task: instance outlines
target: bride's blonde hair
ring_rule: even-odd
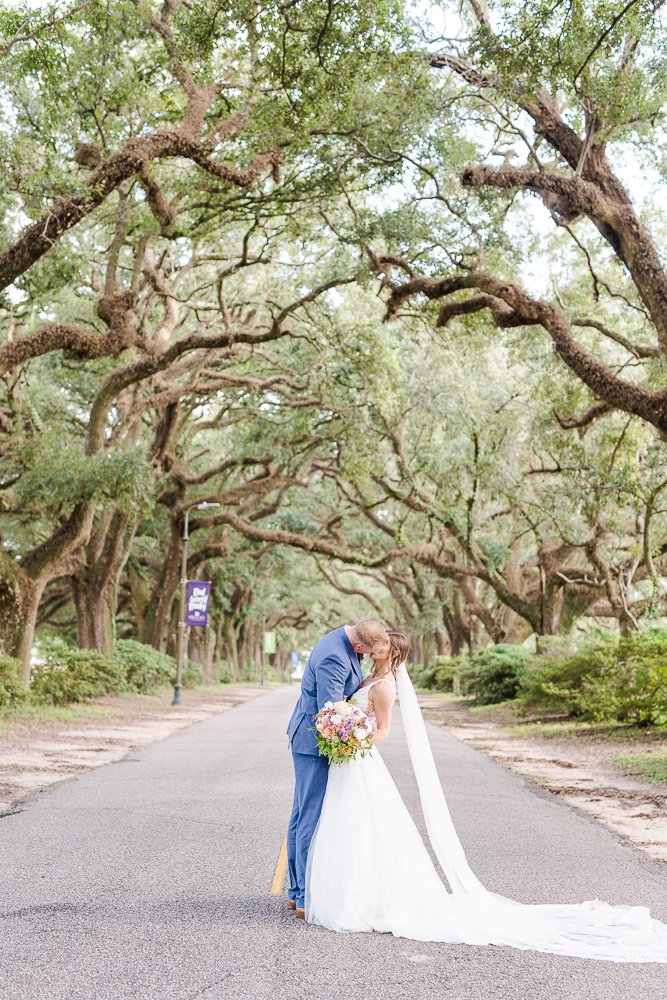
[[[395,678],[399,667],[407,658],[410,648],[410,643],[407,637],[401,632],[388,630],[387,635],[389,639],[391,647],[390,654],[390,668]]]

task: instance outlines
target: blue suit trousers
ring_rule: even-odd
[[[306,868],[309,846],[319,818],[327,785],[329,764],[326,757],[300,753],[292,751],[295,773],[295,791],[293,807],[288,829],[287,846],[289,877],[289,887],[288,898],[295,901],[298,908],[304,908]]]

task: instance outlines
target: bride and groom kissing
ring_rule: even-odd
[[[298,917],[336,932],[381,932],[416,940],[477,945],[495,945],[618,962],[667,962],[667,925],[652,918],[644,906],[612,906],[599,900],[568,904],[522,904],[487,890],[470,869],[447,806],[416,693],[406,667],[410,641],[402,633],[388,630],[379,620],[363,620],[328,633],[314,646],[302,678],[301,691],[287,729],[295,776],[295,792],[287,839],[289,878],[288,905]],[[332,767],[321,754],[313,732],[313,718],[328,703],[352,698],[373,722],[372,749]],[[377,748],[389,737],[393,705],[398,696],[405,739],[413,768],[429,841],[447,883],[441,878]],[[372,657],[372,672],[364,678],[360,664],[363,654]]]

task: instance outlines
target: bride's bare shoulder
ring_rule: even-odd
[[[380,704],[392,704],[396,696],[396,686],[392,679],[382,678],[375,683],[369,693],[369,697],[375,705]]]

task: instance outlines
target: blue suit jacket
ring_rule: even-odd
[[[308,731],[313,724],[313,717],[327,701],[337,701],[350,696],[360,684],[363,678],[359,657],[354,651],[343,626],[323,637],[312,650],[301,683],[301,693],[289,723],[287,733],[293,752],[319,756],[319,750],[313,733]]]

